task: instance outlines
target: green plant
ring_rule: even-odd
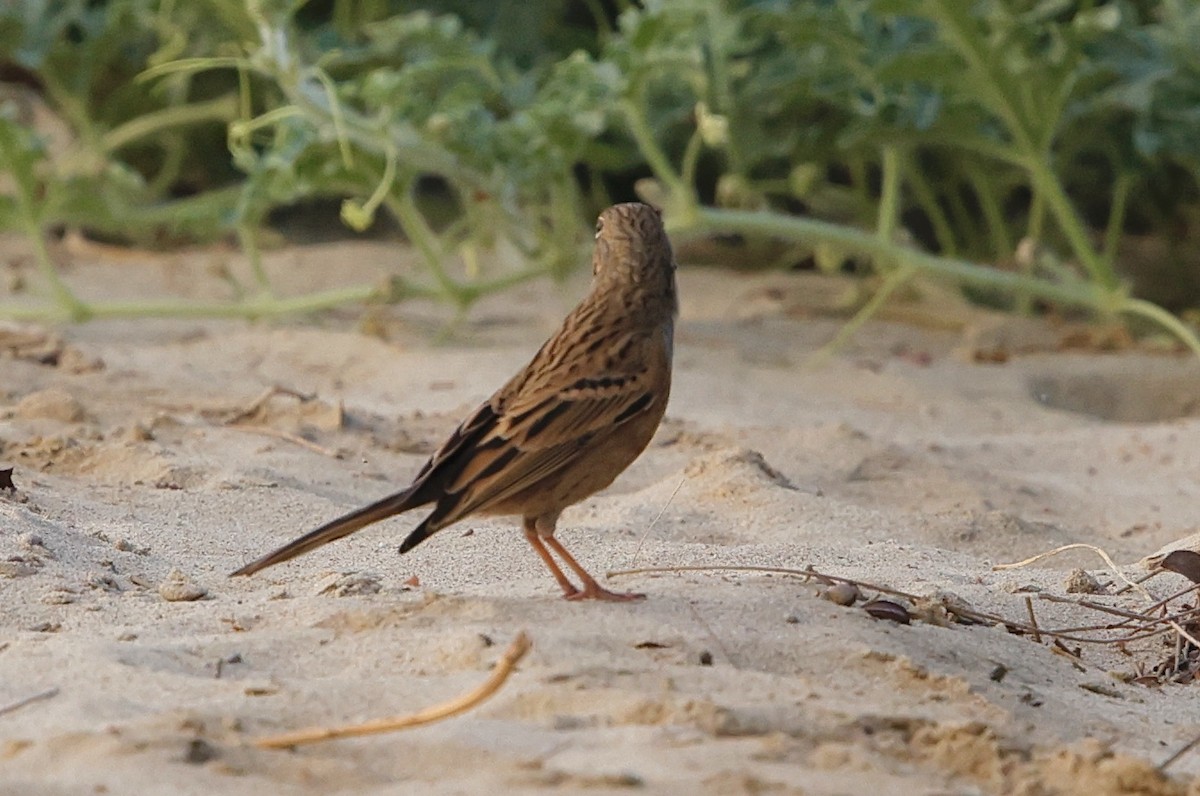
[[[234,231],[255,259],[258,232],[273,208],[316,197],[343,199],[342,220],[360,230],[381,210],[391,215],[425,259],[427,277],[280,301],[262,275],[238,302],[195,310],[251,316],[317,308],[339,302],[430,296],[467,308],[481,295],[542,274],[562,274],[578,260],[589,215],[636,178],[666,208],[669,228],[679,239],[728,231],[778,239],[813,252],[819,265],[834,267],[848,254],[867,254],[884,280],[862,317],[914,273],[932,272],[1028,310],[1034,299],[1152,318],[1200,352],[1200,344],[1174,316],[1129,294],[1117,270],[1116,247],[1131,218],[1150,234],[1168,235],[1182,207],[1200,205],[1200,159],[1195,131],[1200,114],[1200,58],[1192,45],[1200,31],[1200,9],[1184,0],[1071,4],[1065,0],[726,0],[650,0],[610,18],[599,4],[538,0],[539,19],[557,19],[523,35],[521,15],[446,2],[412,12],[399,3],[335,1],[327,18],[284,2],[113,0],[100,5],[68,4],[68,18],[90,20],[92,74],[118,75],[107,94],[127,98],[151,89],[155,107],[99,104],[97,82],[46,79],[47,93],[88,146],[92,170],[81,172],[58,158],[39,160],[28,138],[13,131],[28,174],[26,199],[0,206],[0,226],[46,229],[67,223],[137,241],[161,237],[164,229],[196,237]],[[186,145],[218,121],[226,122],[233,169],[186,200],[169,196],[189,167]],[[0,42],[41,41],[40,59],[22,56],[25,69],[63,75],[48,4],[16,25],[0,14]],[[135,313],[137,308],[71,303],[59,293],[55,313],[68,317]],[[1016,273],[975,263],[1010,261],[1024,238],[1045,250]],[[524,268],[488,266],[482,253],[502,243],[522,254]],[[137,29],[140,46],[115,53],[104,46],[118,23]],[[931,255],[903,242],[902,228],[912,229]],[[182,41],[177,32],[194,24],[205,33]],[[430,177],[442,202],[429,201]]]

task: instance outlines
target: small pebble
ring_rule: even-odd
[[[829,587],[822,592],[821,596],[830,601],[838,605],[847,607],[855,604],[861,597],[861,593],[856,585],[845,583],[838,583]]]
[[[18,537],[18,544],[27,551],[35,551],[39,552],[45,550],[45,546],[42,537],[39,535],[31,532],[22,534]]]
[[[14,416],[25,419],[46,419],[72,423],[83,420],[85,414],[83,406],[78,400],[63,390],[51,388],[28,394],[18,402],[13,411]]]
[[[1081,569],[1075,569],[1069,573],[1066,580],[1065,587],[1066,592],[1070,593],[1089,594],[1098,594],[1104,592],[1104,588],[1096,578],[1088,571]]]
[[[317,584],[316,593],[338,597],[355,596],[373,594],[380,592],[382,588],[381,576],[368,572],[349,572],[347,573],[332,573]]]
[[[161,597],[169,602],[182,601],[193,601],[201,599],[207,595],[207,590],[190,579],[177,569],[173,569],[158,586],[158,591]]]

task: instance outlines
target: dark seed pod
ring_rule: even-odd
[[[886,619],[901,624],[908,625],[911,621],[908,611],[901,605],[893,601],[878,599],[867,602],[863,607],[869,615],[876,619]]]
[[[1164,569],[1183,575],[1194,583],[1200,583],[1200,554],[1190,550],[1175,550],[1164,557],[1160,565]]]

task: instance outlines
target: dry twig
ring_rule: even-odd
[[[59,693],[59,687],[54,687],[44,691],[28,696],[7,705],[0,707],[0,715],[8,714],[35,702],[51,698]]]
[[[384,733],[433,723],[467,711],[489,698],[503,685],[517,664],[533,645],[526,633],[521,631],[497,662],[489,678],[475,689],[449,701],[412,714],[373,720],[364,723],[334,727],[316,727],[289,733],[259,738],[253,742],[260,748],[278,749],[329,740]]]
[[[1017,562],[994,565],[992,569],[998,571],[1024,567],[1041,560],[1074,549],[1084,549],[1092,551],[1102,558],[1115,576],[1126,584],[1127,588],[1132,588],[1136,590],[1148,599],[1152,599],[1151,595],[1137,583],[1129,579],[1120,569],[1106,551],[1097,546],[1085,543],[1075,543],[1064,545]]]
[[[1027,598],[1026,603],[1029,620],[1024,622],[972,609],[961,605],[945,604],[946,611],[960,621],[1002,625],[1011,633],[1029,635],[1035,642],[1053,638],[1056,651],[1072,660],[1073,665],[1081,665],[1078,653],[1067,649],[1062,642],[1115,646],[1123,651],[1129,642],[1146,640],[1173,632],[1177,639],[1186,639],[1195,649],[1200,649],[1200,642],[1196,637],[1195,624],[1200,621],[1200,608],[1187,608],[1170,614],[1165,609],[1172,601],[1198,590],[1200,586],[1194,584],[1168,597],[1155,601],[1145,610],[1139,613],[1083,599],[1072,599],[1046,594],[1039,595],[1040,599],[1104,613],[1117,617],[1119,621],[1085,626],[1049,629],[1039,624],[1033,611],[1032,601]],[[751,565],[686,565],[667,567],[649,567],[607,572],[609,578],[638,574],[697,572],[755,572],[786,575],[819,581],[825,585],[843,583],[916,602],[921,598],[906,592],[880,585],[819,572],[810,566],[804,569]],[[1105,633],[1123,630],[1120,636],[1076,635],[1085,632]],[[1059,550],[1000,568],[1025,565]],[[1089,544],[1075,546],[1098,550]],[[1178,661],[1181,655],[1177,654],[1172,660]],[[1101,550],[1101,556],[1112,562]]]
[[[317,453],[331,458],[342,459],[342,454],[335,450],[322,446],[296,434],[266,426],[255,426],[239,423],[226,425],[232,429],[282,439]]]

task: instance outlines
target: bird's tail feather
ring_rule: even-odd
[[[416,507],[427,501],[422,501],[414,495],[415,489],[410,488],[340,517],[300,537],[278,549],[246,565],[231,574],[231,576],[249,575],[307,552],[348,535],[368,525]],[[425,527],[424,522],[418,529]]]
[[[423,521],[404,539],[399,548],[399,552],[402,554],[406,553],[413,548],[440,529],[441,525],[435,525],[435,520],[439,512],[436,510]]]

